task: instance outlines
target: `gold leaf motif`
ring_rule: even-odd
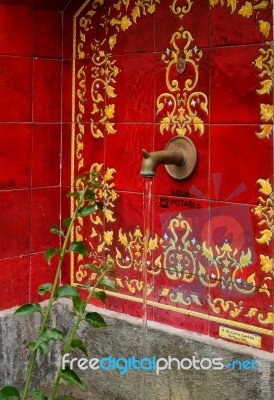
[[[257,93],[260,94],[267,94],[265,93],[269,94],[271,92],[272,88],[272,82],[269,78],[268,80],[266,80],[260,83],[262,87],[261,89],[257,89]],[[262,111],[261,112],[262,114]]]
[[[127,234],[122,234],[122,230],[120,227],[119,232],[119,241],[122,245],[126,247],[128,243],[128,241],[126,235]]]
[[[272,186],[269,181],[269,179],[259,179],[258,178],[257,183],[261,185],[261,188],[258,190],[262,193],[266,195],[270,195],[272,192]]]
[[[261,287],[260,289],[259,287],[259,292],[264,293],[270,298],[270,292],[266,283],[264,283]]]
[[[149,239],[149,244],[148,246],[150,250],[155,250],[157,248],[158,244],[158,238],[156,235],[154,239],[152,238]]]
[[[104,239],[107,245],[111,245],[113,241],[113,231],[105,231],[104,234]]]
[[[259,29],[262,34],[267,38],[269,36],[270,32],[271,25],[270,24],[268,21],[260,20],[259,21]]]
[[[106,88],[106,93],[108,97],[109,98],[113,98],[117,96],[114,92],[115,89],[113,89],[115,88],[109,85],[107,85]]]
[[[211,247],[209,247],[209,250],[206,246],[206,242],[203,242],[202,246],[202,250],[203,254],[209,261],[213,261],[213,252]]]
[[[244,17],[249,18],[253,13],[253,6],[251,2],[247,1],[245,3],[238,12],[238,13]]]
[[[273,324],[273,313],[268,311],[267,316],[265,319],[262,313],[258,315],[258,319],[260,323],[265,324],[269,324],[269,325]]]
[[[164,297],[168,296],[168,295],[170,291],[171,290],[167,288],[163,288],[160,293],[159,295],[160,297]]]
[[[261,117],[264,121],[268,122],[268,121],[272,120],[273,116],[273,105],[266,104],[262,104],[260,105],[261,111]],[[266,80],[265,82],[267,82]]]
[[[251,318],[256,315],[256,314],[258,310],[257,308],[253,307],[254,308],[250,308],[247,314],[245,314],[246,317]]]
[[[249,248],[247,252],[245,255],[243,251],[242,251],[240,259],[240,266],[243,267],[244,267],[250,264],[251,262],[251,252]]]
[[[271,132],[272,134],[273,126],[274,125],[269,124],[265,124],[260,126],[261,130],[260,132],[256,132],[256,135],[260,138],[270,138]]]
[[[124,16],[121,21],[121,29],[124,31],[128,29],[132,24],[132,23],[128,17],[126,16]]]
[[[114,134],[118,131],[115,129],[114,128],[114,124],[112,123],[107,122],[105,126],[106,128],[107,133],[110,134]]]
[[[112,51],[115,46],[117,38],[117,34],[112,34],[114,35],[110,36],[109,41],[108,39],[110,49],[111,49]]]
[[[137,18],[141,17],[140,16],[140,7],[136,6],[133,9],[131,16],[132,14],[132,18],[135,24],[137,22]]]
[[[261,270],[266,273],[271,272],[272,272],[273,268],[273,259],[267,256],[265,256],[261,254],[260,257]]]
[[[256,237],[256,241],[261,244],[265,244],[266,242],[267,246],[270,242],[272,237],[272,233],[271,230],[267,229],[266,229],[262,231],[260,231],[261,236],[258,240]]]
[[[113,211],[107,210],[105,210],[105,216],[107,221],[110,222],[114,222],[115,220],[115,218],[113,216]]]

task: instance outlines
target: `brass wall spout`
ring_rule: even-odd
[[[176,179],[180,180],[188,178],[195,170],[197,163],[197,151],[192,141],[185,137],[178,136],[171,139],[167,144],[165,150],[148,153],[146,150],[142,149],[143,158],[141,170],[140,174],[146,178],[153,178],[156,174],[156,170],[159,164],[164,164],[169,175]]]

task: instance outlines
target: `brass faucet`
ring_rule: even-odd
[[[143,159],[140,174],[146,178],[153,178],[156,174],[156,170],[159,164],[164,164],[169,175],[176,179],[180,180],[188,178],[195,170],[197,163],[197,151],[192,141],[185,137],[178,136],[171,139],[167,144],[165,150],[152,152],[148,153],[146,150],[142,149]]]

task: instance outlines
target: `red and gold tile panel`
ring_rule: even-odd
[[[213,1],[211,2],[211,32],[212,44],[213,46],[238,45],[242,45],[260,43],[264,43],[271,40],[273,36],[272,9],[272,0],[267,0],[259,3],[255,0],[247,1],[242,0],[238,1],[229,1],[225,2]]]
[[[142,256],[144,245],[143,180],[140,175],[143,147],[149,152],[164,149],[169,139],[177,135],[190,137],[198,150],[198,162],[196,172],[187,181],[176,181],[169,176],[161,164],[157,169],[157,175],[152,185],[151,234],[146,262],[147,278],[147,302],[148,318],[178,327],[219,337],[222,326],[248,333],[261,336],[261,348],[268,351],[273,349],[273,263],[271,251],[273,216],[272,148],[270,140],[273,114],[271,99],[271,61],[273,54],[268,42],[271,29],[268,25],[270,2],[222,2],[186,1],[184,7],[176,1],[145,1],[141,4],[118,2],[115,6],[110,2],[92,9],[95,3],[87,2],[78,14],[74,9],[75,20],[73,44],[74,53],[66,58],[73,58],[72,118],[74,123],[72,131],[73,177],[91,166],[102,171],[106,207],[102,216],[79,222],[74,233],[75,239],[84,240],[90,250],[92,260],[113,260],[118,293],[109,297],[105,306],[116,311],[141,316],[144,284],[144,266]],[[83,266],[83,259],[75,257],[72,264],[73,283],[82,285],[89,279],[95,279]],[[185,70],[181,75],[175,66],[181,56]],[[65,82],[69,83],[70,60],[65,65]],[[64,120],[69,121],[69,106],[64,112]],[[92,21],[97,21],[98,31],[91,29]],[[239,34],[240,24],[244,25],[242,39]],[[217,26],[220,19],[226,20],[221,28]],[[212,16],[213,30],[209,29],[209,20]],[[69,123],[64,130],[68,135]]]

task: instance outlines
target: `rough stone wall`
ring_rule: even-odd
[[[75,369],[87,387],[85,391],[75,390],[71,386],[61,385],[62,393],[73,393],[76,399],[91,400],[221,400],[241,399],[246,400],[272,400],[274,395],[274,360],[273,355],[249,348],[211,339],[201,335],[185,332],[158,324],[154,323],[149,325],[146,337],[146,357],[168,358],[168,356],[180,359],[193,357],[197,359],[222,357],[225,362],[252,360],[256,361],[257,370],[244,370],[224,368],[223,370],[200,370],[193,368],[186,370],[179,370],[175,367],[171,370],[161,371],[158,376],[154,371],[140,371],[132,370],[123,375],[117,370],[104,371],[100,369],[82,371]],[[98,358],[112,356],[116,358],[135,356],[137,360],[143,357],[142,322],[137,319],[102,310],[95,310],[103,314],[109,328],[95,330],[83,324],[78,335],[87,343],[89,358]],[[10,384],[21,386],[23,381],[28,355],[26,343],[31,340],[39,325],[39,317],[16,318],[6,311],[0,315],[0,386]],[[46,391],[50,391],[50,385],[57,367],[61,361],[61,347],[54,344],[47,356],[43,359],[39,359],[34,376],[34,385],[45,386]],[[67,332],[72,318],[69,314],[69,308],[67,304],[59,304],[55,308],[51,321],[53,325]],[[85,356],[76,352],[70,355],[80,358]],[[143,397],[143,382],[145,389]]]

